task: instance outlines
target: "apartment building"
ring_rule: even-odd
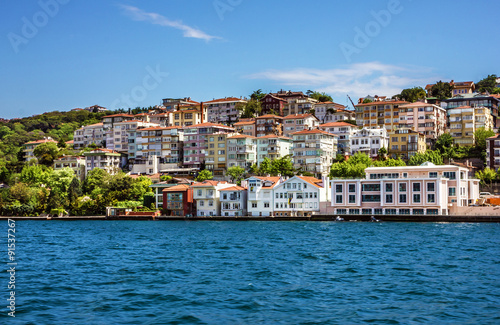
[[[324,181],[313,177],[295,176],[274,187],[272,193],[274,200],[272,215],[282,217],[294,217],[309,216],[320,213],[321,202],[325,202],[329,200],[329,185],[326,177]]]
[[[103,146],[105,139],[105,135],[103,127],[103,123],[98,123],[90,125],[84,126],[74,131],[73,145],[75,150],[80,150],[92,144],[94,144],[99,147]]]
[[[286,137],[290,137],[294,133],[299,131],[317,128],[319,125],[319,121],[314,115],[310,114],[293,114],[287,116],[283,118],[283,135]]]
[[[409,103],[405,101],[393,100],[380,100],[384,97],[377,97],[378,101],[367,103],[360,103],[355,105],[356,123],[359,127],[366,127],[373,128],[378,126],[380,127],[384,127],[388,130],[393,130],[399,127],[400,119],[399,121],[400,106]]]
[[[247,193],[248,197],[247,204],[248,214],[251,216],[272,216],[274,207],[273,188],[281,183],[282,179],[279,177],[262,177],[252,176],[244,181],[245,183],[242,182],[242,186],[248,185],[248,189]]]
[[[257,138],[257,163],[259,166],[266,157],[272,160],[287,156],[292,154],[293,141],[291,138],[275,135],[268,135]]]
[[[179,127],[191,126],[207,122],[207,110],[205,105],[204,107],[202,103],[198,105],[183,105],[179,106],[179,109],[169,113],[168,121],[170,126],[181,126]]]
[[[409,129],[397,129],[397,130],[389,132],[389,144],[387,148],[389,156],[393,158],[399,157],[404,160],[408,160],[413,156],[418,153],[424,153],[427,147],[426,143],[426,139],[425,135],[419,132]]]
[[[245,120],[240,119],[240,121],[234,124],[235,131],[242,134],[256,137],[256,120],[253,118],[249,119],[243,119]]]
[[[475,85],[474,82],[470,81],[462,82],[453,82],[455,81],[451,79],[450,84],[453,88],[452,92],[452,96],[454,96],[474,93],[475,89]],[[430,92],[432,88],[435,84],[430,84],[426,85],[425,89],[428,95],[430,95]]]
[[[311,129],[292,133],[293,141],[293,158],[294,168],[309,172],[320,178],[324,175],[329,175],[331,164],[332,164],[337,152],[337,135],[332,134],[318,129]]]
[[[461,107],[449,109],[447,110],[450,134],[454,138],[454,142],[462,146],[473,146],[475,143],[475,138],[474,133],[478,128],[483,127],[487,130],[493,129],[493,117],[491,114],[489,109],[485,107],[479,107],[461,106]]]
[[[132,173],[136,173],[155,174],[161,171],[165,171],[181,168],[183,163],[183,151],[184,131],[182,128],[173,126],[169,127],[157,127],[152,127],[133,130],[129,137],[129,162],[131,166]]]
[[[221,196],[220,195],[221,209],[221,216],[247,216],[247,189],[240,186],[233,186],[220,190]]]
[[[283,116],[294,114],[304,114],[314,107],[314,106],[318,101],[303,94],[303,92],[299,92],[285,91],[281,90],[276,93],[270,93],[270,95],[287,101],[284,103],[283,112]],[[271,112],[266,112],[263,114],[267,114]],[[279,113],[275,111],[275,114]]]
[[[193,190],[193,197],[196,203],[196,216],[220,216],[221,212],[220,191],[223,189],[236,186],[235,184],[231,184],[224,181],[216,181],[208,180],[201,183],[190,185]]]
[[[486,139],[486,166],[497,171],[500,167],[500,133]]]
[[[338,154],[351,154],[351,137],[358,129],[358,127],[352,124],[344,122],[328,122],[330,123],[321,124],[318,129],[338,136]]]
[[[368,128],[364,127],[363,129],[357,130],[351,135],[350,139],[351,139],[350,143],[352,154],[360,152],[368,155],[372,158],[376,158],[378,155],[378,151],[383,147],[387,149],[389,146],[389,135],[386,129],[383,127]]]
[[[56,141],[49,137],[48,137],[41,140],[32,141],[28,142],[23,145],[23,157],[25,161],[29,161],[33,159],[36,159],[36,156],[34,154],[34,149],[39,145],[43,143],[53,143],[57,144],[57,141]]]
[[[149,117],[149,122],[157,124],[163,127],[169,126],[169,113],[160,113],[156,114],[150,114]]]
[[[85,157],[81,156],[64,156],[54,160],[53,165],[54,170],[57,170],[65,168],[71,168],[80,181],[84,180],[86,175],[85,172]]]
[[[331,181],[331,202],[335,214],[373,215],[392,214],[406,215],[408,214],[421,215],[425,214],[448,215],[459,207],[467,206],[476,201],[479,196],[479,180],[468,178],[468,172],[467,168],[450,165],[437,166],[428,162],[418,166],[388,167],[371,167],[365,169],[366,179],[337,179]]]
[[[234,166],[238,166],[244,168],[245,170],[249,170],[251,166],[257,162],[257,138],[252,136],[238,134],[238,135],[227,136],[227,167],[229,168]]]
[[[217,147],[215,145],[215,139],[221,137],[220,133],[234,133],[234,128],[223,125],[208,122],[186,127],[184,129],[184,145],[183,149],[184,165],[185,167],[192,168],[199,170],[205,162],[208,148],[209,149],[214,151],[214,155],[208,155],[213,158],[213,162],[209,162],[206,169],[210,168],[209,165],[220,164],[225,163],[226,155],[225,143],[225,139],[218,142]],[[208,141],[213,138],[213,143],[208,143],[212,141]],[[224,158],[224,160],[220,160],[219,158]],[[222,142],[224,146],[222,148]]]
[[[237,105],[243,105],[249,102],[245,99],[232,97],[227,97],[225,98],[215,99],[211,101],[204,102],[207,108],[207,121],[213,123],[219,123],[228,125],[232,125],[238,121],[241,115],[242,111],[238,109]]]
[[[461,107],[465,106],[476,107],[485,107],[489,109],[490,113],[493,117],[493,124],[495,128],[500,127],[500,121],[498,112],[498,108],[500,103],[500,95],[494,95],[475,93],[467,93],[465,94],[461,94],[448,99],[442,101],[441,106],[447,110]]]
[[[260,137],[268,135],[283,135],[283,117],[275,115],[270,114],[266,114],[258,117],[256,117],[256,137]]]
[[[446,124],[447,118],[445,109],[439,106],[422,102],[416,102],[399,106],[399,127],[389,131],[397,130],[398,128],[409,129],[419,132],[425,135],[426,139],[426,143],[428,146],[432,146],[440,135],[446,132]]]
[[[208,136],[208,141],[205,159],[206,169],[211,171],[216,179],[222,179],[228,167],[228,138],[238,134],[231,131],[228,132],[224,131],[214,133]]]
[[[283,112],[285,107],[287,103],[287,100],[273,95],[274,94],[268,94],[260,100],[261,105],[262,109],[261,114],[264,115],[276,115],[283,116]]]
[[[113,175],[120,171],[120,161],[121,153],[108,149],[102,149],[100,148],[84,153],[85,161],[85,175],[88,175],[89,172],[96,168],[99,168],[104,170],[110,174]]]
[[[319,102],[314,105],[315,114],[314,114],[319,120],[321,124],[327,123],[348,120],[355,120],[355,112],[351,110],[347,110],[346,106],[333,102]]]
[[[103,116],[102,120],[104,132],[105,132],[113,128],[114,124],[130,120],[136,119],[134,115],[126,114],[115,114],[111,115]]]
[[[187,105],[198,105],[201,103],[192,100],[189,96],[184,98],[166,98],[162,100],[162,103],[168,113],[176,110],[180,107],[178,106]]]

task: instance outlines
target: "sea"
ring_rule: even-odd
[[[3,272],[0,285],[0,324],[325,324],[500,324],[500,223],[421,223],[222,221],[26,221],[15,221],[15,289],[8,289],[11,273]],[[8,270],[8,223],[2,221],[0,257],[4,270]],[[15,298],[15,313],[8,308],[12,291]]]

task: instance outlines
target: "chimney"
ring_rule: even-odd
[[[204,123],[204,111],[203,102],[200,102],[201,119],[201,122],[199,123]]]

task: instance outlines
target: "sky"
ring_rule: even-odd
[[[199,102],[225,97],[247,97],[258,88],[267,93],[282,90],[304,91],[311,90],[329,93],[339,104],[348,105],[348,94],[354,101],[367,95],[393,96],[405,88],[425,85],[439,80],[478,81],[490,74],[499,74],[499,45],[495,39],[500,1],[474,1],[456,0],[429,1],[395,0],[322,1],[206,0],[172,0],[156,1],[121,0],[107,1],[49,0],[27,1],[3,1],[0,17],[0,118],[24,117],[51,111],[66,111],[98,104],[110,109],[144,107],[161,104],[163,98],[189,97]]]

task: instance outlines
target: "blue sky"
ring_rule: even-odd
[[[260,88],[267,92],[281,89],[326,91],[340,104],[347,104],[347,93],[353,98],[374,94],[392,96],[405,87],[424,86],[437,80],[477,81],[492,73],[500,74],[498,60],[499,44],[494,40],[500,3],[496,1],[413,1],[409,0],[371,1],[308,1],[218,0],[112,1],[43,0],[39,1],[3,1],[0,23],[0,77],[0,118],[21,117],[56,110],[63,111],[96,104],[110,108],[145,106],[160,104],[163,97],[189,97],[199,102],[227,96],[248,96],[252,91]]]

